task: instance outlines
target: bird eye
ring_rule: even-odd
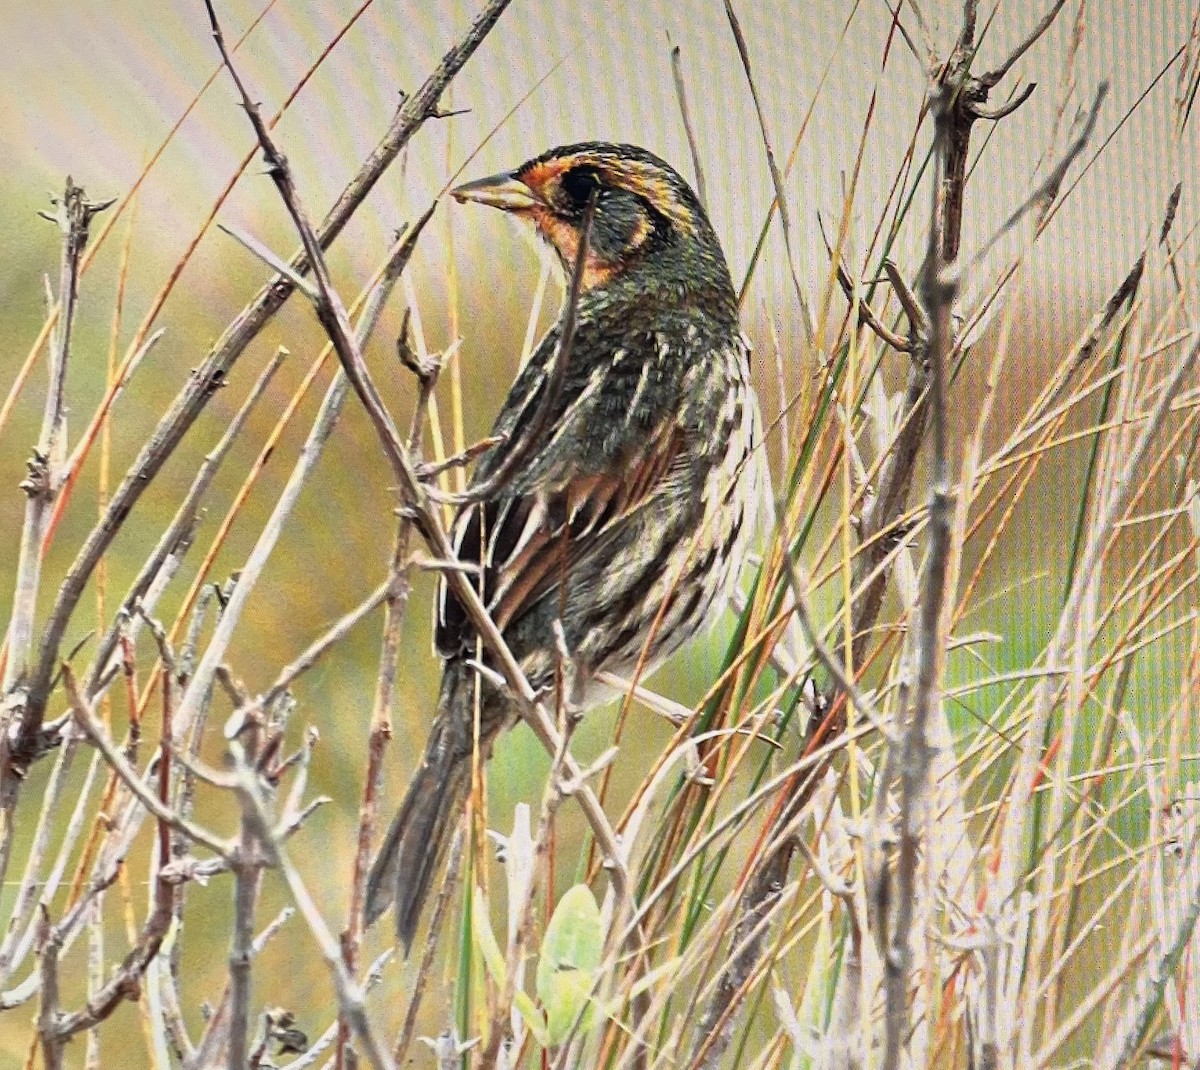
[[[589,166],[579,166],[565,172],[562,176],[560,182],[560,187],[573,208],[582,209],[587,203],[593,192],[599,189],[600,185],[599,177],[595,169]]]

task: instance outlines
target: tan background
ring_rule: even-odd
[[[539,78],[554,69],[466,169],[469,178],[512,165],[554,144],[592,137],[639,142],[691,172],[670,76],[668,39],[680,45],[715,219],[736,278],[743,273],[772,192],[757,125],[720,3],[516,2],[456,83],[446,103],[471,112],[425,128],[339,242],[334,264],[346,293],[356,292],[382,254],[391,231],[426,205],[446,177]],[[57,235],[33,215],[68,172],[96,198],[121,195],[216,65],[201,3],[139,0],[10,0],[0,5],[0,144],[0,385],[5,389],[42,321],[42,272],[56,272]],[[825,281],[817,214],[835,228],[872,94],[876,102],[850,227],[851,261],[859,263],[921,101],[924,74],[899,38],[882,64],[891,19],[882,0],[847,3],[739,4],[777,155],[784,159],[810,105],[814,109],[788,187],[801,279],[815,296]],[[307,490],[238,633],[242,649],[260,652],[235,666],[253,688],[264,685],[295,652],[380,580],[391,538],[393,497],[366,426],[351,404],[314,485]],[[1170,148],[1171,71],[1090,169],[1032,258],[1020,335],[1031,382],[1040,368],[1039,351],[1084,322],[1156,228],[1174,173],[1193,174],[1198,149],[1195,123],[1181,159]],[[321,213],[383,132],[402,88],[413,89],[471,17],[472,7],[376,1],[301,95],[278,130],[314,215]],[[469,437],[484,432],[512,373],[539,259],[499,214],[445,204],[421,246],[413,277],[427,341],[438,349],[460,332]],[[224,77],[206,95],[152,173],[137,207],[124,341],[251,141]],[[317,787],[335,798],[296,846],[332,919],[342,914],[377,636],[375,622],[303,683],[297,724],[315,722],[324,734]],[[259,263],[215,231],[206,237],[159,321],[169,332],[118,409],[114,467],[121,472],[189,369],[266,275]],[[287,343],[294,358],[216,487],[211,516],[219,516],[288,391],[296,385],[320,337],[307,310],[294,301],[238,366],[232,382],[143,500],[112,558],[115,594],[169,516],[196,463],[275,344]],[[1113,83],[1099,132],[1107,137],[1185,39],[1191,16],[1182,0],[1129,0],[1091,5],[1077,62],[1070,116],[1104,78]],[[1078,3],[1072,0],[1058,23],[1019,65],[1015,77],[1040,83],[1031,101],[995,131],[971,187],[964,247],[971,251],[1031,190],[1062,88],[1064,52]],[[351,4],[281,0],[239,53],[243,70],[270,112],[353,10]],[[406,634],[396,741],[389,756],[389,790],[398,792],[422,739],[436,667],[427,643],[428,582],[420,583]],[[69,390],[76,412],[88,413],[101,388],[119,240],[112,240],[87,278]],[[774,325],[792,384],[804,373],[795,310],[776,232],[749,298],[745,320],[761,354],[769,356]],[[1,601],[8,600],[21,502],[15,488],[40,409],[40,375],[0,446],[0,532]],[[256,166],[219,214],[287,253],[294,243],[273,190]],[[220,577],[237,567],[284,479],[317,404],[310,397],[217,567]],[[321,970],[296,971],[294,947],[269,951],[262,971],[273,1003],[330,1008]],[[527,737],[501,749],[492,803],[506,813],[543,761]],[[1027,0],[1002,3],[982,48],[982,66],[1004,54],[1043,9]],[[1060,551],[1053,534],[1068,522],[1048,507],[1028,520],[1029,541],[992,579],[997,588],[1035,557]],[[680,656],[665,686],[684,701],[702,694],[715,637]],[[62,571],[94,517],[94,490],[79,493],[46,568]],[[225,948],[188,944],[189,998],[197,1002],[220,984]],[[387,370],[399,316],[393,308],[371,355],[400,410],[409,384]],[[220,5],[228,36],[236,37],[260,9],[242,1]],[[26,1022],[0,1019],[0,1065],[14,1058]],[[920,229],[907,227],[894,255],[911,275],[919,260]],[[943,48],[956,24],[958,4],[928,4]],[[771,362],[764,357],[759,379],[768,411],[778,406]],[[223,909],[228,886],[192,890],[197,904]],[[1195,222],[1194,195],[1186,188],[1177,234]],[[69,643],[92,626],[82,607]],[[664,733],[651,724],[639,729],[648,747]],[[283,898],[270,882],[262,916]],[[607,719],[600,718],[584,745],[598,745]]]

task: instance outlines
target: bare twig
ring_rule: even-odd
[[[495,1067],[502,1043],[511,1039],[510,1015],[515,991],[521,976],[520,969],[527,955],[526,944],[533,929],[533,910],[537,873],[544,866],[555,816],[565,796],[563,771],[572,732],[572,720],[569,715],[563,721],[564,726],[559,749],[553,757],[542,799],[537,828],[532,844],[533,855],[519,893],[514,896],[511,883],[508,905],[510,924],[505,953],[504,983],[490,1022],[486,1045],[481,1057],[481,1066],[486,1069]]]
[[[59,226],[62,239],[59,286],[62,312],[50,354],[49,379],[41,427],[27,476],[21,485],[27,496],[11,619],[8,632],[8,653],[2,689],[6,697],[18,683],[27,682],[35,605],[39,588],[42,539],[61,474],[58,470],[65,457],[66,417],[65,383],[77,302],[78,271],[93,217],[113,202],[98,204],[87,201],[84,191],[68,177],[62,197],[55,200],[55,214],[39,213]]]
[[[40,748],[40,717],[31,717],[29,700],[34,619],[40,587],[43,544],[61,484],[61,470],[66,454],[66,420],[65,381],[76,308],[79,267],[93,217],[113,202],[98,204],[87,201],[83,190],[68,177],[62,197],[56,201],[57,213],[47,217],[58,224],[62,237],[59,292],[61,315],[49,357],[49,381],[40,431],[26,478],[21,485],[27,496],[20,541],[12,609],[7,635],[7,658],[0,687],[0,778],[0,884],[5,880],[13,842],[15,811],[20,782],[29,763]],[[56,767],[61,779],[71,760],[64,755]],[[46,819],[54,805],[42,809]],[[20,895],[16,907],[23,910]]]
[[[38,1018],[38,1030],[41,1039],[46,1070],[62,1070],[63,1047],[65,1042],[58,1034],[58,1023],[62,1013],[59,1002],[58,959],[61,945],[43,904],[39,923],[40,939],[41,1000]]]
[[[271,818],[262,800],[251,770],[242,762],[238,767],[239,793],[247,819],[251,821],[267,859],[279,868],[299,909],[311,932],[330,971],[341,1012],[350,1023],[353,1031],[364,1052],[376,1070],[395,1070],[395,1064],[366,1014],[362,990],[345,968],[338,942],[326,924],[302,879],[287,854],[285,845],[273,835]]]
[[[204,1034],[189,1060],[184,1063],[186,1070],[206,1070],[216,1062],[227,1042],[231,992],[228,979],[220,999],[208,1018]],[[253,941],[250,948],[251,958],[257,957],[295,913],[294,907],[285,907],[263,929]]]
[[[887,345],[898,352],[912,352],[914,347],[911,337],[902,336],[881,322],[867,300],[856,295],[855,287],[842,261],[839,260],[836,269],[837,280],[848,302],[857,309],[857,320],[859,324],[869,327],[876,336]],[[824,231],[823,223],[818,216],[822,237],[828,255],[832,258],[833,250]]]
[[[443,930],[442,922],[456,885],[462,858],[464,839],[461,828],[455,834],[450,847],[443,882],[433,908],[425,947],[411,992],[405,1017],[393,1048],[393,1058],[397,1066],[404,1066],[408,1049],[415,1031],[417,1018],[428,978],[432,968],[439,937]]]
[[[943,237],[938,228],[943,220],[936,201],[942,191],[940,181],[935,180],[927,253],[921,281],[923,305],[930,332],[923,356],[929,369],[933,451],[929,506],[929,543],[916,638],[916,682],[911,709],[898,756],[889,752],[888,761],[899,760],[899,848],[894,891],[887,899],[895,904],[894,924],[884,961],[885,1027],[884,1070],[899,1070],[909,1022],[908,977],[912,954],[912,924],[916,909],[918,859],[930,825],[930,770],[933,758],[931,729],[944,662],[942,613],[950,554],[951,522],[954,506],[950,488],[946,402],[947,357],[954,343],[951,315],[957,287],[953,261],[942,260]],[[932,96],[935,153],[938,169],[946,166],[952,127],[952,103],[944,85]]]
[[[890,743],[896,742],[895,734],[873,702],[861,690],[849,675],[843,662],[827,645],[815,627],[808,605],[808,592],[812,585],[795,561],[788,547],[789,541],[785,530],[781,541],[784,546],[784,565],[787,579],[793,595],[793,610],[817,659],[831,676],[835,685],[845,693],[874,728]]]
[[[377,815],[384,754],[392,734],[392,717],[402,629],[411,589],[408,566],[413,523],[407,516],[401,516],[397,523],[391,565],[392,581],[388,589],[374,703],[367,743],[367,766],[364,779],[346,927],[341,936],[343,959],[351,976],[357,975],[364,920],[365,890]],[[409,429],[408,442],[410,451],[418,454],[422,434],[428,415],[428,403],[437,384],[441,361],[420,362],[410,351],[408,341],[410,310],[406,309],[397,342],[397,348],[402,362],[413,371],[418,383],[418,395]],[[350,1023],[339,1015],[335,1063],[340,1070],[345,1065],[350,1033]],[[424,974],[418,974],[409,1011],[419,998]],[[394,1057],[398,1065],[403,1065],[403,1056],[397,1053]]]
[[[466,466],[491,449],[505,441],[505,435],[488,436],[463,450],[438,462],[425,462],[418,467],[418,474],[422,480],[430,481],[445,472],[454,468]]]
[[[764,113],[753,77],[748,48],[739,22],[730,0],[723,0],[726,16],[732,31],[755,109],[769,169],[774,188],[791,281],[801,312],[807,340],[811,343],[815,338],[815,326],[811,310],[798,278],[791,242],[791,226],[782,176],[776,162],[767,127]]]
[[[368,373],[360,347],[349,324],[345,307],[332,285],[322,251],[301,204],[284,155],[279,151],[257,108],[225,52],[210,0],[206,0],[214,27],[214,35],[241,94],[244,106],[268,161],[269,172],[310,257],[319,292],[315,310],[334,347],[349,382],[365,409],[421,534],[436,557],[449,561],[456,556],[443,526],[439,510],[418,477],[413,459]],[[474,585],[461,572],[449,571],[445,580],[493,657],[519,709],[547,751],[555,754],[560,735],[484,605]],[[575,795],[610,866],[611,876],[622,907],[630,901],[631,892],[629,877],[615,834],[594,792],[586,786]],[[558,362],[563,364],[574,327],[565,321],[558,347]],[[568,755],[568,772],[573,778],[579,775],[577,764]],[[208,651],[197,670],[198,679],[209,655]]]
[[[311,1045],[305,1053],[285,1065],[280,1070],[303,1070],[314,1065],[323,1053],[333,1042],[338,1030],[338,1024],[335,1020]],[[379,984],[383,975],[383,969],[394,954],[394,949],[387,949],[375,959],[368,970],[364,985],[364,992],[369,992]],[[326,1068],[331,1064],[325,1063]],[[398,1066],[401,1061],[397,1060]]]
[[[4,986],[36,942],[41,920],[34,910],[38,899],[48,900],[52,896],[62,871],[58,866],[44,885],[41,879],[43,861],[55,828],[58,806],[67,784],[67,775],[80,736],[72,732],[65,741],[44,788],[41,808],[3,940],[0,944],[0,989]],[[72,830],[77,836],[79,823],[72,819],[68,835],[70,841]],[[78,808],[72,818],[82,816]]]
[[[124,1000],[137,998],[141,980],[158,954],[170,926],[172,891],[164,882],[156,880],[152,911],[131,949],[104,985],[80,1010],[67,1014],[54,1014],[51,1041],[61,1044],[82,1031],[90,1029],[106,1019]],[[50,946],[61,946],[61,924],[50,938]],[[43,975],[43,1006],[47,1004]],[[42,1033],[44,1046],[46,1034]],[[72,681],[72,688],[78,693]]]
[[[300,675],[313,667],[320,658],[339,642],[362,621],[372,614],[390,595],[393,581],[389,580],[381,584],[355,608],[344,615],[325,632],[311,643],[302,653],[280,672],[275,681],[254,703],[260,708],[268,711]]]
[[[1013,67],[1028,50],[1046,33],[1057,17],[1065,3],[1065,0],[1054,0],[1039,21],[1000,64],[982,76],[981,81],[990,86],[995,86]]]
[[[246,1065],[249,1040],[251,979],[251,961],[253,956],[254,914],[261,882],[261,867],[254,821],[249,813],[245,793],[240,793],[243,805],[241,831],[232,866],[235,880],[234,915],[229,961],[229,1007],[228,1066],[239,1070]]]
[[[283,277],[300,293],[311,300],[316,297],[316,288],[289,264],[260,241],[240,228],[227,224],[218,222],[218,228],[227,234]]]
[[[923,309],[894,262],[886,258],[883,263],[884,270],[910,323],[910,332],[920,337],[927,335],[929,328]]]
[[[97,645],[97,651],[84,682],[84,692],[93,699],[99,690],[97,684],[107,670],[116,649],[123,615],[131,614],[139,600],[144,598],[169,556],[176,552],[182,540],[196,522],[200,505],[228,452],[243,428],[253,408],[265,393],[272,379],[289,352],[281,346],[262,371],[219,440],[201,461],[195,477],[174,516],[128,590],[112,625]]]
[[[41,639],[37,667],[30,680],[23,729],[28,738],[40,724],[66,627],[93,571],[137,501],[225,379],[240,356],[292,293],[292,286],[285,278],[273,278],[227,329],[164,416],[109,502],[105,515],[89,536],[66,574]],[[331,245],[386,170],[428,118],[434,115],[441,95],[494,26],[511,0],[489,0],[466,33],[452,46],[420,88],[404,100],[383,138],[339,197],[315,233],[321,249]],[[308,256],[301,252],[290,262],[298,270],[305,270]],[[32,751],[32,743],[27,739],[24,751]]]
[[[330,384],[299,457],[230,594],[219,621],[181,699],[178,714],[181,726],[190,724],[220,665],[250,596],[279,538],[285,523],[317,463],[340,416],[346,397],[348,383],[345,374],[337,374]],[[370,296],[359,320],[358,338],[365,342],[377,324],[384,302],[411,256],[423,224],[430,217],[427,212],[391,250],[387,264],[374,293]]]
[[[76,722],[101,752],[108,764],[131,792],[157,819],[220,856],[228,856],[230,849],[229,844],[194,822],[185,819],[162,803],[158,795],[152,792],[113,744],[104,729],[99,723],[75,679],[70,667],[63,664],[63,678]]]
[[[701,205],[707,211],[706,185],[701,160],[699,148],[690,116],[681,56],[681,47],[673,44],[670,51],[672,72],[677,100],[679,105],[681,119],[686,136],[692,161],[696,192]]]

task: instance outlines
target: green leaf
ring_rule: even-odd
[[[575,1021],[582,1013],[581,1030],[590,1029],[594,1015],[590,997],[601,959],[603,939],[600,911],[591,890],[581,883],[568,890],[557,905],[544,937],[537,967],[536,988],[546,1012],[550,1044],[557,1045],[565,1039]]]
[[[504,986],[506,977],[506,969],[505,958],[498,944],[491,926],[489,913],[481,890],[477,884],[474,889],[474,908],[472,912],[472,927],[476,945],[481,954],[488,971],[498,985]]]
[[[514,1004],[537,1043],[544,1048],[550,1048],[551,1040],[544,1016],[527,993],[519,989],[514,992]]]

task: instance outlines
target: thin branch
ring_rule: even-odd
[[[229,956],[229,1005],[228,1064],[231,1070],[240,1070],[246,1065],[249,1041],[251,978],[251,961],[253,956],[254,914],[261,882],[261,867],[254,822],[249,814],[244,792],[238,795],[243,801],[243,814],[240,837],[232,867],[235,880],[234,915]]]
[[[1049,29],[1065,4],[1065,0],[1054,0],[1046,12],[1025,38],[1021,41],[999,65],[982,76],[981,81],[990,87],[996,85],[1013,67],[1021,58]]]
[[[316,298],[316,287],[263,243],[242,229],[229,224],[218,222],[217,227],[261,260],[274,271],[288,280],[294,288],[310,300]]]
[[[338,942],[329,929],[288,854],[285,846],[271,831],[272,821],[261,798],[251,771],[241,762],[238,771],[240,783],[239,795],[246,815],[253,825],[267,858],[279,868],[299,909],[315,939],[332,977],[341,1013],[345,1017],[375,1070],[396,1070],[395,1063],[366,1014],[362,990],[345,968]]]
[[[882,1070],[900,1070],[909,1025],[908,978],[912,955],[912,924],[916,913],[918,861],[930,826],[930,771],[933,759],[931,724],[940,700],[939,688],[944,663],[942,615],[951,550],[951,523],[954,507],[950,486],[946,390],[947,357],[955,342],[951,316],[958,287],[952,262],[943,261],[942,215],[938,210],[938,185],[935,181],[925,264],[921,280],[922,304],[931,330],[923,356],[930,373],[930,411],[933,451],[928,510],[929,542],[916,636],[916,685],[899,755],[889,752],[888,763],[898,759],[900,768],[899,847],[894,890],[888,900],[895,903],[894,921],[884,965],[885,1015],[885,1042]],[[935,152],[938,168],[946,167],[954,119],[952,102],[944,86],[932,98]]]
[[[204,1034],[189,1060],[184,1063],[185,1070],[208,1070],[219,1057],[226,1044],[229,1017],[230,989],[228,978],[220,999],[208,1018]],[[282,909],[264,928],[252,942],[250,952],[252,958],[259,956],[265,947],[295,914],[295,909],[289,906]]]
[[[815,338],[815,326],[812,313],[799,281],[792,249],[790,220],[782,176],[776,162],[767,127],[764,113],[752,72],[748,48],[739,22],[730,0],[723,0],[725,12],[734,38],[755,109],[769,169],[774,187],[791,281],[800,307],[807,340],[811,343]]]
[[[499,999],[495,1003],[487,1036],[487,1044],[481,1056],[481,1066],[487,1070],[496,1066],[502,1042],[511,1041],[511,1011],[515,991],[521,977],[520,969],[528,954],[526,945],[534,926],[533,910],[537,873],[545,866],[555,817],[565,797],[563,771],[573,729],[578,720],[569,715],[565,719],[558,752],[553,756],[543,795],[527,873],[518,894],[514,895],[513,884],[509,884],[510,898],[507,905],[510,923],[505,953],[504,981]],[[509,859],[510,867],[516,864],[514,859]]]
[[[59,288],[62,311],[48,363],[49,381],[39,435],[29,467],[29,474],[20,486],[27,495],[12,613],[8,633],[8,655],[1,689],[6,697],[19,682],[25,681],[33,636],[33,619],[40,581],[42,539],[57,489],[66,447],[66,415],[65,384],[77,303],[79,266],[94,216],[112,203],[96,204],[86,200],[84,191],[68,177],[62,197],[55,199],[56,213],[38,213],[59,225],[62,241]]]
[[[63,678],[74,717],[80,728],[97,747],[110,767],[143,806],[160,821],[220,856],[229,856],[230,845],[203,827],[182,817],[165,805],[155,793],[151,791],[114,745],[97,719],[74,677],[69,665],[63,664]]]
[[[439,462],[429,462],[420,464],[417,470],[420,478],[428,483],[443,473],[452,469],[468,465],[495,446],[503,444],[507,439],[503,434],[487,437],[450,456]]]
[[[330,384],[296,463],[229,596],[218,623],[182,697],[178,715],[182,726],[190,724],[220,665],[254,588],[303,489],[320,459],[339,418],[347,396],[348,379],[340,372]],[[365,342],[374,330],[386,299],[412,255],[421,230],[431,213],[427,212],[391,250],[385,269],[375,290],[369,298],[359,319],[357,338]]]
[[[788,546],[790,541],[784,531],[781,540],[784,550],[784,565],[788,582],[793,594],[793,611],[800,622],[804,633],[817,658],[831,676],[836,686],[849,696],[858,710],[890,745],[896,742],[895,732],[889,727],[886,720],[876,706],[850,677],[843,662],[827,645],[815,627],[808,605],[807,596],[812,584],[795,561]]]
[[[560,396],[574,342],[578,308],[598,194],[594,190],[586,206],[580,228],[580,235],[563,312],[561,329],[556,343],[546,384],[537,408],[523,430],[521,436],[508,452],[498,468],[484,481],[461,493],[443,494],[430,487],[426,491],[434,501],[459,506],[487,500],[510,481],[513,473],[527,458],[551,418]]]
[[[336,1020],[314,1041],[304,1053],[283,1066],[279,1070],[304,1070],[314,1065],[323,1053],[333,1042],[338,1030],[338,1024]],[[389,948],[380,954],[372,963],[367,973],[363,988],[364,992],[369,992],[382,981],[383,969],[394,954],[394,949]],[[398,1066],[401,1060],[397,1060]]]
[[[854,285],[843,263],[839,258],[836,268],[836,277],[846,299],[856,310],[857,322],[868,327],[884,343],[898,352],[912,352],[914,345],[912,339],[901,335],[889,328],[880,320],[867,300],[857,295]],[[832,260],[833,250],[824,231],[823,222],[818,214],[818,222],[827,254]]]
[[[393,1048],[393,1058],[397,1066],[404,1066],[408,1049],[415,1031],[417,1018],[428,979],[432,969],[439,937],[443,931],[443,919],[457,883],[463,851],[464,838],[461,828],[456,831],[450,847],[441,888],[433,908],[425,947],[415,979],[411,987],[411,993],[405,1017]]]
[[[62,946],[51,923],[47,911],[43,903],[39,923],[39,953],[41,980],[41,999],[37,1025],[42,1044],[44,1061],[46,1070],[62,1070],[64,1039],[58,1035],[58,1026],[61,1015],[58,976],[58,957]]]
[[[380,585],[354,609],[345,614],[280,672],[275,681],[253,704],[259,708],[269,710],[277,700],[288,690],[298,677],[313,667],[327,652],[380,606],[391,595],[392,583],[390,579]]]
[[[883,268],[896,295],[909,320],[912,332],[921,338],[928,334],[929,326],[920,303],[896,265],[892,260],[884,258]]]
[[[168,932],[171,916],[171,894],[160,884],[156,890],[154,908],[131,950],[100,991],[88,1000],[84,1007],[78,1011],[59,1016],[55,1025],[55,1037],[65,1040],[104,1021],[124,1000],[137,998],[142,978],[146,970],[155,959]]]
[[[364,921],[365,891],[377,818],[384,755],[392,734],[392,718],[402,630],[411,590],[409,567],[413,522],[405,515],[397,521],[391,564],[392,581],[387,595],[374,702],[367,743],[367,763],[360,806],[354,865],[352,872],[347,921],[341,937],[343,960],[351,976],[357,976]],[[398,355],[417,378],[418,394],[409,430],[408,447],[417,454],[429,410],[428,406],[442,366],[441,360],[419,361],[409,348],[408,335],[411,310],[406,309],[397,340]],[[350,1035],[350,1023],[339,1015],[335,1064],[340,1069],[345,1065]],[[413,987],[413,1001],[418,1000],[423,979],[420,973]],[[403,1056],[395,1055],[397,1065],[403,1065]]]
[[[703,209],[708,210],[705,181],[698,144],[690,116],[682,64],[680,46],[673,45],[670,52],[672,72],[676,96],[692,162],[697,196]]]
[[[995,122],[1012,115],[1030,98],[1037,87],[1037,82],[1029,82],[1024,88],[1005,103],[994,108],[986,108],[981,105],[975,104],[970,105],[972,113],[977,119]]]
[[[289,353],[281,346],[260,374],[218,441],[202,460],[195,477],[174,516],[128,590],[112,625],[98,644],[96,655],[85,679],[84,692],[93,699],[98,691],[96,684],[103,677],[116,650],[123,616],[133,614],[136,605],[147,593],[170,555],[175,554],[185,534],[191,530],[198,517],[200,504],[235,441],[240,434],[256,404],[263,397],[273,378]]]
[[[278,276],[269,281],[226,330],[163,417],[111,499],[104,516],[90,534],[64,578],[41,639],[38,664],[30,682],[24,730],[27,737],[40,725],[65,630],[93,571],[142,494],[227,377],[236,361],[290,296],[293,288],[287,280]],[[315,234],[321,249],[330,247],[387,169],[425,122],[435,114],[442,93],[483,41],[512,0],[489,0],[465,34],[450,48],[420,88],[404,100],[382,139],[343,191]],[[290,262],[296,270],[305,271],[308,257],[300,252]]]
[[[78,294],[79,269],[93,217],[113,202],[98,204],[87,201],[83,190],[68,177],[54,216],[45,216],[58,224],[62,238],[59,291],[60,319],[48,359],[49,381],[40,431],[26,479],[20,484],[27,497],[21,534],[12,607],[7,636],[7,655],[0,690],[5,709],[0,717],[0,885],[6,877],[14,837],[17,796],[24,772],[40,748],[40,717],[31,717],[29,696],[34,622],[40,588],[43,545],[61,486],[61,476],[67,448],[65,382]],[[60,783],[71,762],[65,751],[57,765],[55,782]],[[43,809],[43,818],[49,818],[52,802]]]

